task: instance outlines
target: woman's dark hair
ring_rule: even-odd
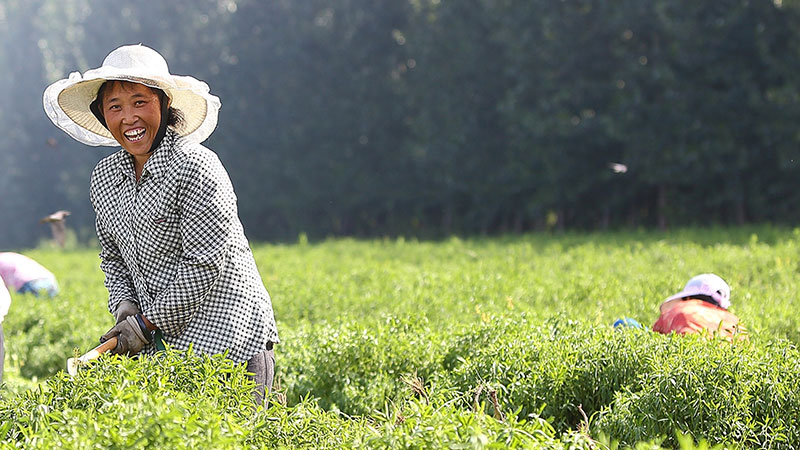
[[[104,127],[108,128],[102,113],[102,102],[105,90],[110,89],[116,83],[120,83],[124,86],[130,83],[136,83],[132,81],[118,80],[109,80],[102,83],[98,91],[95,99],[90,105],[90,110]],[[166,125],[170,126],[174,128],[183,124],[184,120],[183,112],[169,105],[167,112],[167,118]],[[160,89],[148,86],[159,98],[160,103],[162,106],[162,111],[167,102],[168,96]]]

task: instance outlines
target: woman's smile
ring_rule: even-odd
[[[142,127],[129,130],[124,133],[125,137],[131,142],[137,142],[144,138],[145,132],[145,128]]]

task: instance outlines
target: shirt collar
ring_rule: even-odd
[[[135,180],[134,166],[133,162],[133,158],[124,148],[119,150],[116,154],[116,164],[118,168],[119,172],[118,184],[123,182],[127,178]]]
[[[660,305],[660,312],[663,314],[678,306],[696,305],[708,308],[717,309],[723,309],[723,308],[706,301],[689,297],[690,298],[675,299],[666,301]]]
[[[148,173],[155,178],[160,178],[168,166],[169,161],[172,155],[175,141],[178,137],[177,133],[170,128],[167,128],[167,131],[158,147],[154,150],[152,155],[147,160],[143,169],[143,178],[147,172]]]

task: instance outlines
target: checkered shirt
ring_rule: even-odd
[[[266,348],[268,342],[279,342],[270,297],[261,279],[237,212],[236,197],[227,173],[216,154],[199,144],[191,143],[170,130],[146,162],[138,184],[135,180],[133,158],[123,149],[99,161],[92,174],[91,200],[95,210],[97,235],[101,246],[101,267],[109,293],[108,308],[114,314],[122,300],[129,300],[139,305],[143,315],[163,332],[165,342],[174,348],[185,349],[192,343],[195,350],[211,354],[229,351],[228,357],[237,362],[246,361]],[[151,343],[142,352],[152,354],[155,350]]]

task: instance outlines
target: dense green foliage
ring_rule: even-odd
[[[34,221],[59,208],[73,211],[69,221],[82,242],[93,237],[93,216],[87,200],[91,167],[110,150],[85,148],[49,123],[42,111],[41,94],[47,84],[73,71],[96,67],[114,46],[142,41],[164,53],[174,73],[191,74],[207,81],[223,103],[218,129],[208,142],[229,170],[239,196],[241,216],[251,237],[261,240],[290,240],[303,231],[313,239],[334,235],[439,235],[548,228],[763,222],[798,223],[798,157],[800,19],[796,1],[586,0],[440,0],[376,1],[205,0],[129,1],[123,5],[102,0],[0,0],[0,95],[11,108],[0,110],[0,248],[32,246],[49,232]],[[613,173],[608,163],[627,164],[627,173]]]
[[[273,299],[282,341],[276,348],[277,368],[276,391],[268,407],[251,414],[249,388],[241,369],[220,359],[168,353],[152,359],[107,358],[82,370],[75,380],[63,374],[64,362],[76,349],[87,350],[111,324],[95,250],[27,252],[58,274],[63,292],[52,300],[17,295],[4,325],[7,345],[6,387],[0,391],[0,435],[4,446],[32,448],[85,447],[102,443],[103,448],[190,448],[205,439],[216,448],[440,448],[463,445],[469,448],[613,448],[614,442],[646,448],[679,447],[678,432],[690,433],[683,449],[702,439],[733,448],[791,449],[800,439],[800,423],[792,412],[800,409],[795,393],[800,391],[800,329],[793,306],[800,250],[800,230],[761,227],[724,230],[682,230],[672,233],[529,235],[518,237],[422,242],[399,239],[370,241],[332,240],[317,244],[256,245],[255,257]],[[654,322],[659,301],[681,288],[690,276],[707,270],[721,274],[732,286],[732,308],[747,324],[750,340],[735,344],[692,337],[667,337],[641,330],[614,331],[609,325],[617,316],[628,315],[645,324]]]

